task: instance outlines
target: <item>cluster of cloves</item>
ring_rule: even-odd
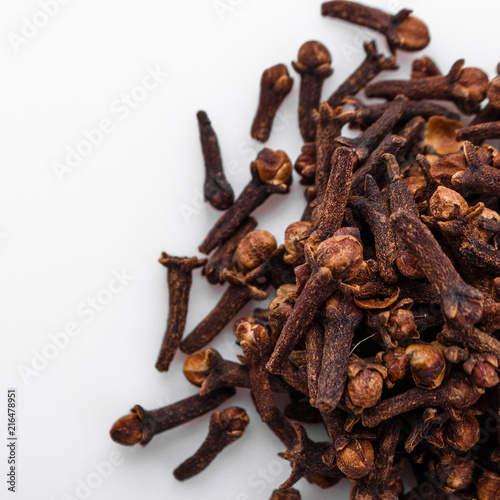
[[[206,172],[204,197],[223,214],[198,248],[208,258],[161,256],[160,261],[167,269],[170,302],[167,328],[155,367],[166,372],[178,349],[188,355],[183,372],[200,393],[166,407],[148,412],[138,405],[113,425],[110,436],[122,445],[146,444],[157,434],[216,409],[235,394],[236,388],[250,389],[257,414],[286,449],[279,456],[290,462],[291,475],[271,499],[300,499],[300,493],[291,487],[302,478],[327,489],[344,477],[353,481],[352,500],[443,499],[454,493],[465,499],[500,499],[500,382],[500,151],[483,141],[500,137],[500,75],[490,81],[481,69],[465,67],[460,59],[444,75],[426,55],[413,61],[410,79],[370,81],[381,72],[398,68],[395,52],[422,50],[431,41],[426,25],[405,8],[395,15],[352,2],[336,0],[323,3],[321,14],[360,25],[385,35],[391,55],[378,54],[375,41],[365,43],[366,59],[327,100],[322,97],[323,82],[332,75],[330,51],[318,41],[305,42],[292,65],[300,77],[299,126],[304,144],[294,166],[284,151],[262,150],[250,166],[251,180],[236,199],[224,175],[218,140],[205,112],[197,113]],[[229,407],[211,414],[208,435],[197,452],[173,472],[180,481],[203,471],[223,448],[240,438],[249,421],[244,409]],[[251,213],[271,195],[288,193],[294,167],[305,185],[306,208],[300,221],[293,221],[284,231],[284,245],[278,245],[274,236],[258,227]],[[274,116],[294,84],[284,63],[264,70],[257,114],[251,128],[252,138],[265,143],[271,134]],[[217,305],[189,334],[183,337],[194,269],[200,268],[209,282],[227,287]],[[231,323],[241,354],[236,361],[226,360],[208,344]],[[308,425],[323,425],[330,439],[314,443],[305,432]],[[272,297],[269,307],[256,309],[253,316],[237,317],[244,305]],[[418,485],[405,493],[401,475],[407,463],[412,467]],[[367,97],[385,98],[386,102],[374,104],[359,99],[362,89]],[[345,126],[362,131],[353,139],[341,135]],[[275,396],[288,393],[289,403],[283,408]],[[475,116],[465,128],[459,120],[463,114]]]

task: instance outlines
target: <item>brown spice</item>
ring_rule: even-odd
[[[197,116],[205,167],[204,197],[215,208],[219,210],[225,210],[233,204],[234,200],[234,193],[232,188],[224,174],[219,146],[217,138],[207,114],[203,111],[198,111]]]
[[[293,84],[293,80],[289,75],[285,64],[279,64],[265,70],[262,75],[260,85],[260,97],[258,109],[251,128],[251,136],[256,140],[262,142],[266,142],[269,138],[273,121],[277,111],[284,99],[289,93]]]

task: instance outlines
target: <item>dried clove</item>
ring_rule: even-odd
[[[269,149],[264,149],[259,154],[255,162],[251,164],[252,179],[235,202],[220,218],[208,234],[199,249],[203,253],[208,254],[222,244],[238,230],[255,208],[262,204],[270,195],[276,193],[283,194],[288,192],[292,168],[289,158],[283,151],[273,151]]]
[[[485,98],[488,81],[487,75],[482,71],[476,68],[463,68],[464,60],[461,59],[455,62],[447,75],[427,77],[407,80],[378,81],[367,85],[364,93],[369,97],[382,97],[388,99],[393,99],[398,95],[402,94],[413,100],[432,99],[453,101],[461,111],[467,114],[471,114],[478,111],[481,101]]]
[[[325,79],[332,75],[333,71],[331,67],[331,57],[329,52],[325,46],[319,42],[315,41],[310,41],[305,43],[300,47],[298,55],[297,62],[292,62],[293,67],[301,76],[298,116],[299,114],[299,126],[304,142],[314,142],[316,134],[316,124],[313,115],[313,111],[318,109],[321,98],[321,93],[323,85]]]
[[[381,72],[387,70],[397,70],[399,67],[394,56],[388,58],[378,53],[375,41],[365,42],[363,45],[366,56],[364,60],[361,64],[338,88],[330,97],[327,101],[329,105],[333,108],[341,105],[346,97],[350,96],[354,96],[361,90],[376,76]]]
[[[175,469],[173,473],[176,479],[182,481],[188,479],[201,472],[207,467],[224,448],[238,440],[243,434],[249,422],[249,419],[244,409],[236,407],[229,407],[220,412],[213,413],[210,418],[209,428],[209,432],[205,440],[195,454],[186,460]]]
[[[293,80],[289,75],[286,66],[281,63],[265,70],[262,75],[260,85],[260,97],[258,109],[251,128],[251,136],[256,140],[262,142],[266,142],[269,138],[273,121],[276,113],[283,100],[289,93],[293,84]]]
[[[429,44],[430,38],[427,27],[421,20],[410,15],[412,11],[408,9],[403,9],[395,15],[390,15],[383,11],[366,6],[358,3],[340,0],[336,0],[323,3],[322,8],[322,15],[340,19],[372,29],[384,35],[391,50],[393,53],[397,49],[408,51],[416,51],[421,50]]]
[[[167,278],[169,289],[169,309],[167,326],[162,345],[156,364],[156,368],[160,371],[167,371],[172,360],[180,344],[185,327],[190,291],[192,283],[192,271],[197,268],[203,266],[206,262],[195,257],[187,258],[172,257],[163,252],[159,262],[168,269]]]
[[[233,204],[234,200],[234,193],[232,188],[224,174],[219,146],[217,138],[210,121],[205,111],[198,111],[197,117],[205,167],[204,198],[215,208],[219,210],[225,210]]]
[[[126,415],[115,422],[110,432],[111,438],[117,443],[128,446],[134,445],[138,443],[145,447],[155,435],[183,424],[207,413],[214,409],[236,394],[235,388],[222,388],[206,396],[196,395],[159,409],[153,410],[145,410],[141,405],[135,405],[130,414]]]

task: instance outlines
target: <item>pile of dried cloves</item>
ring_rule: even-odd
[[[405,9],[394,15],[355,3],[337,0],[323,3],[322,14],[357,24],[384,34],[392,56],[380,55],[374,41],[365,43],[366,59],[328,99],[322,100],[322,84],[332,73],[330,51],[316,40],[303,44],[292,67],[300,75],[299,124],[304,146],[294,165],[305,187],[306,206],[301,220],[289,224],[280,247],[271,233],[258,229],[252,212],[272,195],[288,193],[293,167],[285,152],[263,149],[250,167],[251,179],[237,199],[223,172],[218,142],[207,115],[199,111],[198,120],[206,171],[205,198],[223,214],[198,248],[208,258],[162,256],[159,261],[167,268],[170,302],[167,331],[155,367],[166,372],[178,348],[188,355],[183,372],[200,394],[151,412],[138,405],[114,424],[110,436],[121,445],[147,444],[155,435],[216,409],[234,395],[236,388],[251,389],[251,400],[262,420],[286,448],[280,456],[291,463],[291,475],[271,499],[300,499],[300,493],[291,487],[301,478],[326,489],[345,477],[354,481],[351,496],[353,500],[444,499],[452,493],[466,499],[500,499],[499,391],[500,329],[500,150],[483,142],[500,137],[500,75],[489,82],[486,73],[459,60],[444,75],[426,55],[413,61],[410,80],[371,80],[381,72],[398,69],[396,50],[414,51],[426,48],[430,39],[426,25]],[[245,409],[229,407],[211,414],[207,438],[196,453],[173,471],[179,481],[203,471],[223,448],[240,438],[249,422]],[[270,137],[274,116],[294,84],[284,63],[264,70],[257,114],[250,130],[253,138],[263,143]],[[227,288],[213,311],[183,338],[193,271],[198,267],[211,284],[223,284]],[[239,363],[223,359],[209,344],[231,322],[241,352]],[[331,440],[313,443],[302,424],[324,424]],[[419,485],[404,494],[401,473],[405,464],[410,464]],[[238,312],[252,300],[259,301],[274,297],[268,308],[256,308],[253,316],[238,317]],[[284,409],[275,403],[276,393],[289,393],[289,403]],[[345,125],[361,132],[353,139],[341,135]],[[376,104],[359,100],[360,90],[366,96],[386,99]],[[467,127],[458,120],[472,117]]]

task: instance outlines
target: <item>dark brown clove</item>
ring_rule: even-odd
[[[222,450],[239,439],[243,434],[249,422],[249,419],[244,409],[236,407],[230,407],[218,412],[213,413],[210,418],[209,431],[205,440],[195,454],[186,460],[175,469],[173,473],[176,479],[182,481],[188,479],[201,472],[209,465]]]
[[[377,498],[397,499],[400,496],[391,491],[392,470],[394,466],[396,450],[401,429],[401,422],[396,419],[390,422],[386,422],[381,429],[380,444],[373,467],[369,475],[354,485],[351,494],[352,500],[373,500]]]
[[[349,234],[344,229],[339,231],[333,236],[319,244],[313,261],[315,270],[308,280],[284,326],[271,357],[266,366],[271,373],[279,373],[280,367],[283,362],[289,355],[304,332],[311,323],[317,311],[321,305],[335,289],[338,285],[339,280],[348,280],[354,277],[359,271],[363,262],[362,257],[362,247],[358,238]]]
[[[203,269],[203,273],[211,284],[224,283],[223,272],[230,269],[233,259],[233,257],[240,242],[248,233],[254,230],[257,225],[257,221],[253,217],[249,217],[246,223],[245,223],[227,240],[219,247],[207,261],[207,262]]]
[[[411,79],[415,79],[425,77],[440,76],[442,74],[436,64],[432,59],[427,56],[421,56],[423,57],[414,60],[412,63]]]
[[[263,291],[267,287],[267,283],[253,285],[246,279],[249,274],[246,276],[223,271],[222,276],[231,283],[215,307],[208,315],[180,344],[180,348],[185,354],[190,354],[204,347],[214,339],[222,330],[251,299],[260,300],[267,298],[267,294]],[[250,232],[239,242],[236,252],[240,264],[250,272],[258,270],[260,266],[264,264],[266,260],[272,258],[276,249],[276,240],[270,232],[258,230]]]
[[[435,390],[430,390],[418,388],[411,389],[406,392],[390,398],[383,401],[376,406],[365,411],[362,415],[362,421],[364,426],[371,428],[377,426],[382,422],[390,419],[394,417],[420,408],[429,407],[446,407],[450,406],[454,408],[461,409],[468,407],[476,403],[482,393],[482,391],[472,384],[465,374],[458,372],[452,372],[443,384]]]
[[[198,111],[197,116],[205,168],[204,197],[215,208],[219,210],[225,210],[233,204],[234,200],[234,193],[232,188],[224,174],[219,146],[217,138],[207,114],[203,111]]]
[[[320,104],[322,87],[325,79],[329,77],[333,72],[331,65],[331,57],[329,52],[326,47],[319,42],[315,41],[310,41],[305,43],[300,47],[298,55],[297,62],[292,62],[293,67],[301,76],[301,80],[299,102],[299,126],[304,142],[314,142],[316,134],[316,124],[313,115],[313,111],[318,109]]]
[[[458,188],[467,188],[475,193],[488,194],[496,196],[500,196],[500,170],[486,165],[471,142],[464,141],[464,151],[468,166],[468,170],[458,171],[451,178],[452,185]]]
[[[433,101],[419,100],[421,101],[409,101],[397,125],[398,126],[409,121],[414,117],[419,116],[427,120],[433,116],[442,116],[448,119],[455,120],[459,120],[459,114]],[[355,116],[349,123],[349,127],[353,129],[359,129],[364,130],[381,117],[391,104],[390,102],[369,105],[363,104],[356,100],[350,98],[343,101],[347,104],[353,104],[355,107]]]
[[[110,432],[111,438],[117,443],[128,446],[139,443],[144,446],[149,443],[155,435],[183,424],[207,413],[214,409],[236,394],[235,388],[223,388],[205,396],[196,395],[159,409],[153,410],[146,410],[137,404],[130,413],[115,422]]]
[[[312,476],[323,476],[334,479],[342,477],[342,475],[338,468],[329,466],[324,463],[322,459],[323,454],[330,447],[329,443],[320,442],[316,443],[309,439],[304,428],[299,423],[294,423],[294,427],[297,434],[297,439],[294,447],[278,455],[282,458],[289,461],[292,469],[292,473],[286,482],[281,485],[280,489],[290,488],[292,486],[303,477]]]
[[[273,121],[276,113],[279,107],[292,88],[293,80],[289,75],[285,64],[279,64],[265,70],[262,75],[260,85],[260,97],[258,109],[251,128],[251,136],[256,140],[262,142],[266,142],[269,138]]]
[[[288,489],[280,490],[274,490],[270,498],[270,500],[301,500],[301,496],[299,491],[295,489],[291,488]]]
[[[364,314],[355,305],[350,295],[345,293],[336,293],[326,302],[326,320],[324,324],[325,331],[323,352],[318,384],[318,389],[316,405],[322,412],[330,412],[335,409],[342,396],[346,380],[351,346],[354,333]]]
[[[388,99],[393,99],[398,95],[402,94],[413,100],[432,99],[453,101],[463,113],[470,114],[478,111],[481,101],[485,98],[488,81],[487,75],[482,71],[476,68],[463,68],[464,60],[459,60],[454,63],[448,75],[427,77],[407,80],[387,80],[368,84],[364,93],[369,97],[382,97]]]
[[[458,130],[456,136],[458,141],[466,140],[476,144],[480,143],[487,139],[493,139],[500,138],[500,121],[495,121],[478,124],[475,124]]]
[[[282,194],[288,192],[291,176],[292,167],[289,159],[283,151],[273,151],[269,149],[264,149],[259,154],[257,158],[251,165],[252,180],[247,185],[233,205],[225,212],[215,224],[199,248],[202,253],[209,254],[233,235],[246,220],[253,210],[263,203],[271,194],[277,193]]]
[[[399,67],[394,56],[386,57],[378,53],[375,41],[367,42],[365,41],[363,45],[366,56],[361,64],[337,89],[330,97],[327,102],[333,108],[341,105],[346,97],[351,96],[355,96],[361,90],[376,76],[381,72],[387,70],[397,70]]]
[[[167,278],[169,290],[169,310],[167,323],[167,327],[160,352],[156,364],[156,368],[160,371],[167,371],[172,360],[180,344],[185,327],[190,291],[192,283],[192,271],[197,268],[203,266],[206,262],[195,257],[187,258],[169,256],[169,255],[163,252],[159,262],[167,268]]]
[[[357,137],[353,139],[341,137],[337,138],[336,142],[340,145],[346,146],[354,148],[357,158],[359,163],[364,162],[370,155],[384,137],[391,131],[394,126],[400,119],[408,103],[408,99],[403,95],[394,96],[393,102],[384,112],[378,120],[365,130]]]
[[[368,224],[374,237],[375,243],[375,251],[379,269],[380,275],[385,282],[390,284],[395,283],[398,279],[395,268],[395,263],[397,255],[396,236],[393,228],[389,221],[389,213],[375,179],[371,175],[367,175],[365,182],[365,197],[354,197],[349,200],[349,205],[357,210]]]
[[[213,349],[208,349],[203,351],[198,351],[188,357],[184,363],[183,372],[188,381],[194,385],[200,388],[200,395],[205,395],[223,387],[247,388],[251,388],[250,374],[247,367],[238,363],[223,359],[217,351]],[[293,388],[287,384],[279,377],[272,375],[268,378],[273,392],[288,393],[293,391]]]
[[[434,287],[440,292],[444,315],[454,324],[463,328],[470,327],[481,319],[482,311],[483,296],[478,290],[464,282],[429,230],[425,227],[421,221],[410,214],[399,211],[391,216],[392,224],[409,249],[418,260],[420,267]]]
[[[410,15],[412,11],[408,9],[403,9],[395,15],[391,15],[381,10],[369,7],[358,3],[340,0],[336,0],[323,3],[322,8],[322,15],[340,19],[372,29],[384,35],[391,50],[393,53],[397,49],[408,51],[416,51],[421,50],[429,44],[430,39],[427,27],[420,19]]]

